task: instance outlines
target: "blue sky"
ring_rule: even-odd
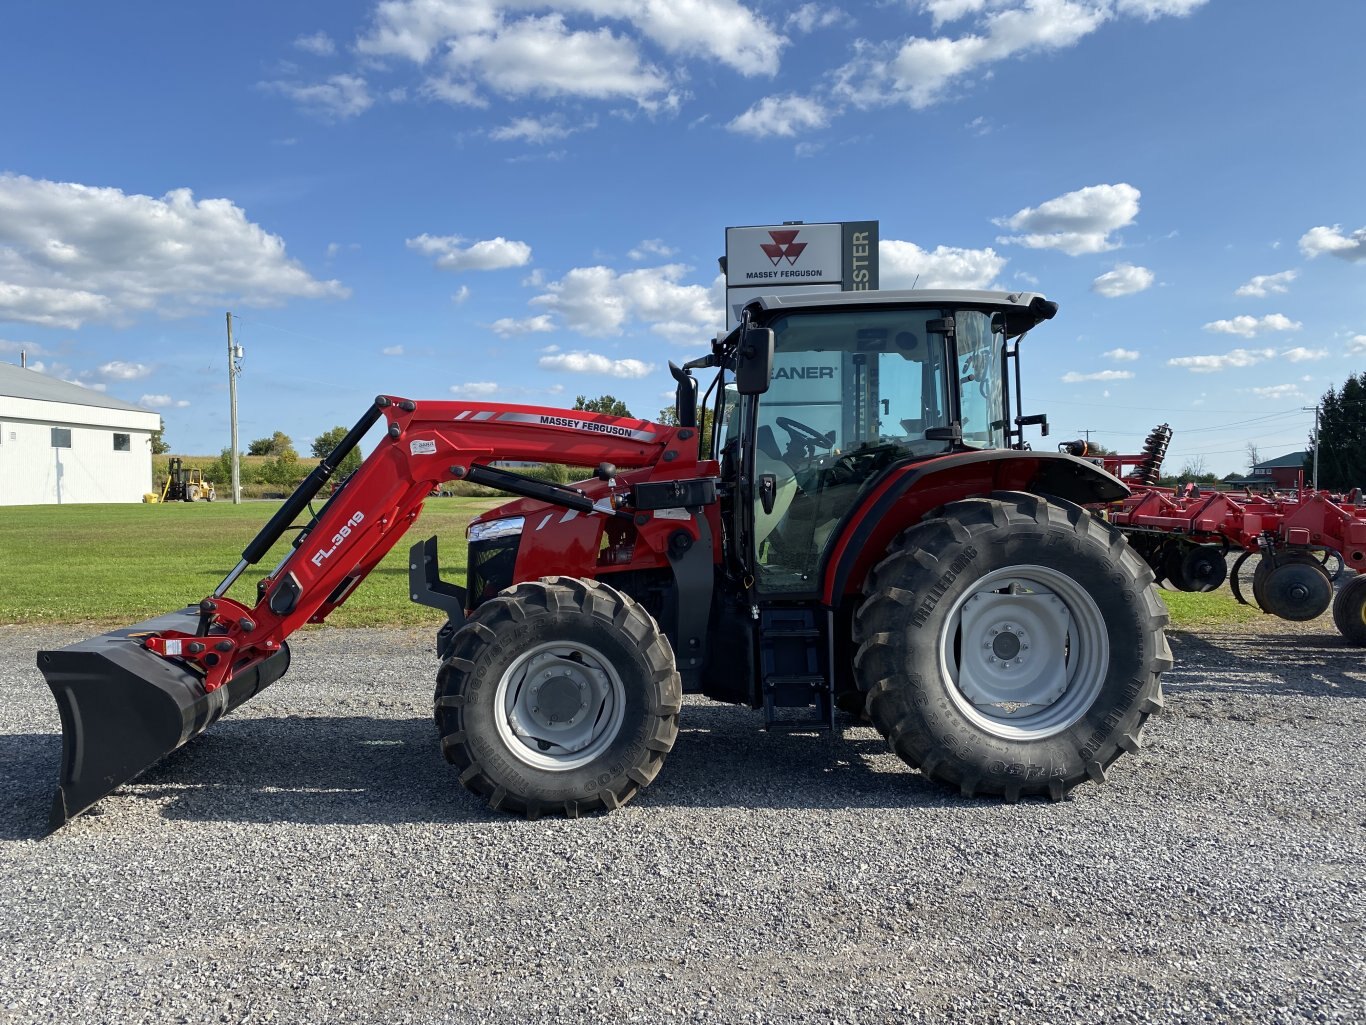
[[[1036,288],[1062,304],[1059,316],[1026,341],[1026,411],[1049,412],[1055,433],[1035,447],[1081,435],[1132,452],[1156,422],[1176,430],[1168,468],[1195,461],[1220,474],[1245,468],[1249,441],[1267,459],[1304,446],[1314,418],[1301,409],[1366,365],[1366,181],[1359,43],[1366,28],[1366,3],[1350,0],[895,0],[866,4],[719,0],[390,0],[382,2],[82,4],[10,0],[0,19],[0,360],[18,361],[162,412],[174,452],[216,453],[229,442],[224,311],[232,310],[246,354],[239,386],[241,444],[283,429],[304,453],[313,434],[356,420],[374,393],[559,405],[610,391],[647,418],[665,404],[668,362],[701,353],[724,319],[716,263],[729,225],[874,219],[881,221],[883,286]]]

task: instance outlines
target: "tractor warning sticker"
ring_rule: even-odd
[[[418,439],[414,440],[410,443],[410,453],[415,456],[420,455],[432,455],[437,453],[437,446],[435,441],[431,440]]]

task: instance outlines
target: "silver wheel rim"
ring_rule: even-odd
[[[1033,564],[997,570],[981,578],[972,589],[955,603],[937,640],[940,664],[952,700],[974,725],[997,737],[1018,740],[1040,739],[1059,733],[1078,721],[1093,704],[1103,685],[1109,666],[1109,640],[1105,620],[1094,599],[1072,578],[1056,570]]]
[[[598,650],[585,645],[562,642],[543,642],[519,656],[500,678],[495,695],[495,720],[498,733],[509,753],[525,764],[545,770],[568,771],[590,763],[611,745],[620,729],[625,709],[625,690],[616,669]]]

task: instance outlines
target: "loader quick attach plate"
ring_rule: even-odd
[[[285,674],[290,662],[287,645],[265,660],[231,676],[225,686],[206,694],[201,676],[176,661],[157,656],[142,646],[141,639],[145,634],[171,630],[193,633],[198,623],[198,608],[189,608],[84,640],[59,650],[38,652],[37,663],[57,702],[63,730],[63,748],[59,782],[49,821],[49,830],[57,828],[205,730],[208,726]]]

